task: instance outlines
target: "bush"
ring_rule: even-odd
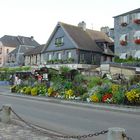
[[[25,92],[23,93],[30,95],[31,93],[31,87],[26,87]]]
[[[35,87],[31,89],[31,94],[32,96],[36,96],[38,92],[38,91],[37,87]]]

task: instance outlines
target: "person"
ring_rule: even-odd
[[[18,83],[18,78],[19,80],[18,75],[15,75],[14,81],[14,85],[17,85]]]
[[[22,82],[20,78],[18,78],[17,83],[17,85],[21,85]]]
[[[42,80],[42,76],[38,74],[38,81],[40,84]]]

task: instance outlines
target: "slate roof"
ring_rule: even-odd
[[[45,44],[41,45],[40,45],[24,53],[26,54],[23,55],[28,55],[37,54],[41,53],[43,48],[44,48]]]
[[[92,50],[96,52],[102,52],[101,50],[90,36],[87,31],[85,31],[81,28],[80,27],[67,24],[61,22],[58,24],[60,24],[72,39],[77,45],[79,49],[86,50]]]
[[[115,18],[121,16],[128,15],[126,14],[131,14],[140,12],[140,8],[127,12],[124,13],[116,16],[113,17]]]
[[[36,47],[32,46],[21,45],[21,46],[16,47],[14,50],[9,53],[10,54],[23,53],[23,54],[33,49],[34,48]]]
[[[38,46],[41,45],[32,38],[34,37],[29,37],[19,36],[15,36],[5,35],[1,38],[0,39],[0,40],[4,46],[12,47],[16,47],[20,45],[34,46]]]
[[[56,31],[58,30],[56,29],[60,26],[64,31],[76,45],[77,48],[83,50],[92,51],[102,53],[103,51],[96,43],[96,41],[105,42],[113,43],[111,39],[104,33],[100,31],[98,31],[87,29],[85,31],[80,27],[64,23],[60,22],[58,22],[58,23],[49,39],[47,42],[47,43],[44,48],[43,52],[46,52],[47,50],[48,45]]]

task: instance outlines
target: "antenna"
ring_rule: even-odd
[[[93,23],[91,23],[91,28],[93,31]]]

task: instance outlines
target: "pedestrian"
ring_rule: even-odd
[[[41,83],[42,81],[42,76],[38,74],[38,83]]]
[[[14,81],[14,85],[17,85],[18,83],[18,78],[19,80],[18,75],[15,75]]]

